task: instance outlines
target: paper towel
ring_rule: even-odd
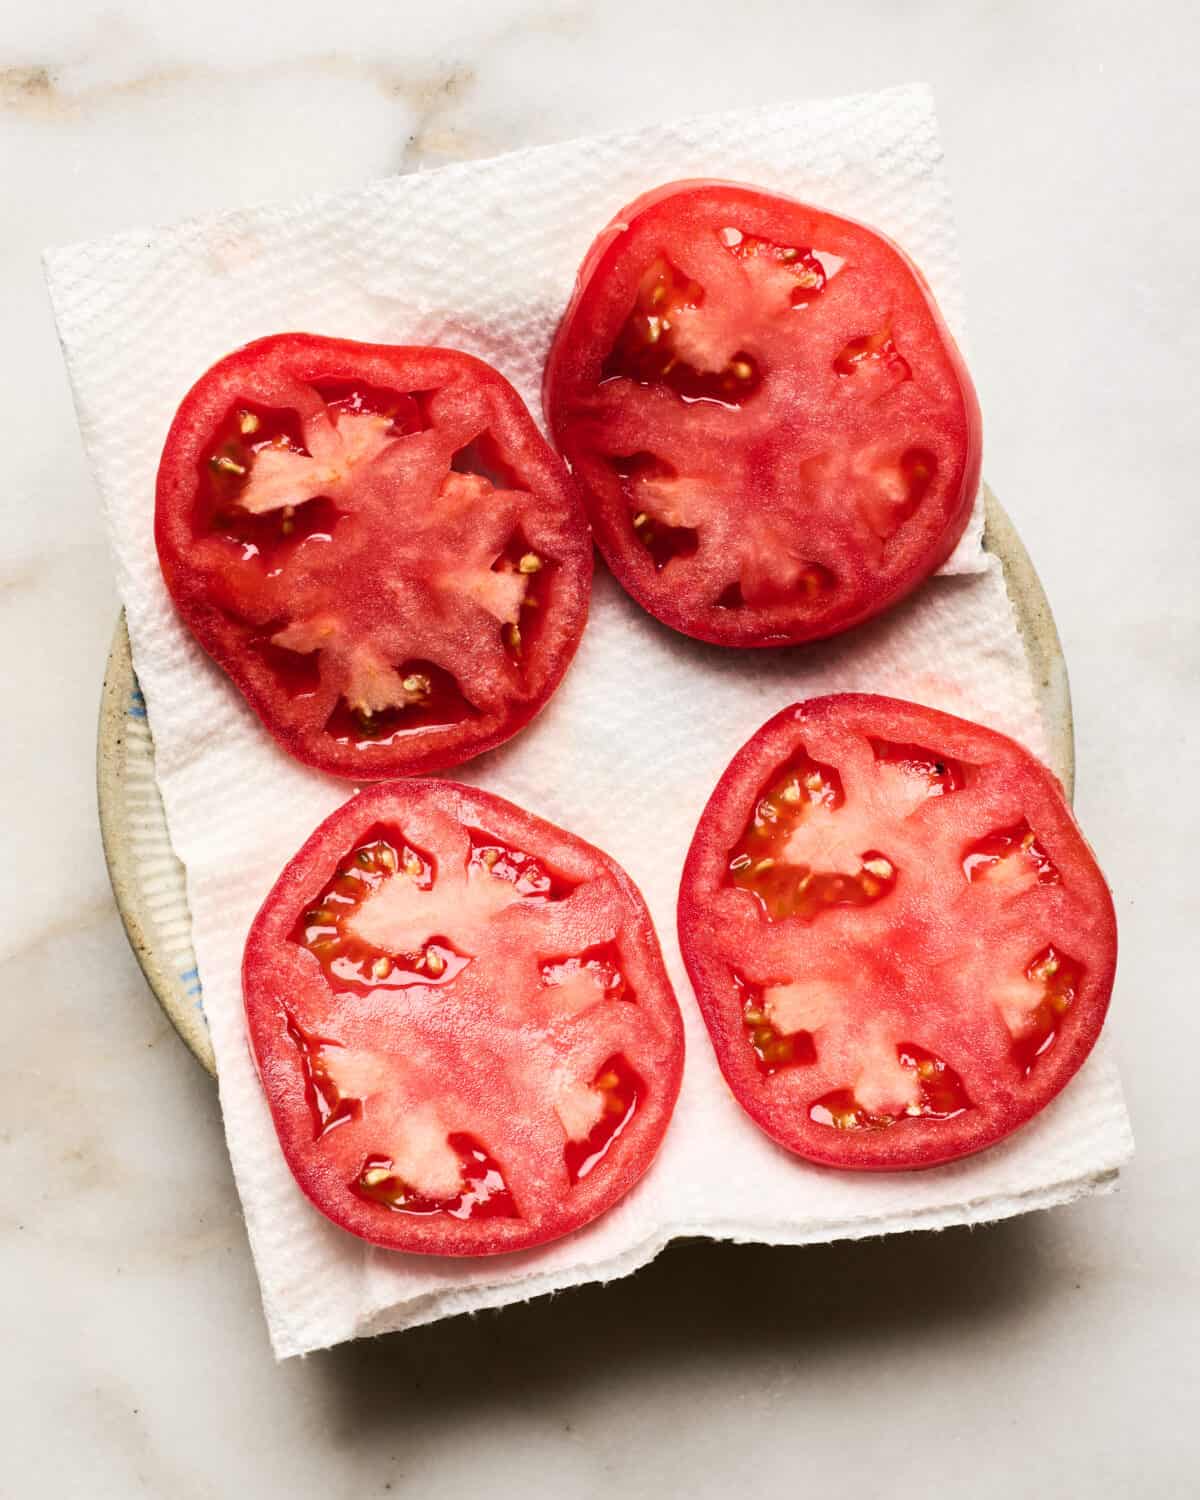
[[[621,860],[648,898],[685,1017],[689,1058],[677,1111],[659,1159],[637,1189],[593,1226],[541,1250],[472,1263],[375,1251],[326,1223],[298,1192],[281,1157],[245,1044],[238,967],[247,926],[283,863],[350,788],[289,761],[177,620],[159,576],[152,536],[154,477],[162,439],[179,398],[205,368],[236,345],[269,332],[299,330],[381,341],[447,343],[490,360],[512,380],[537,416],[541,364],[586,245],[617,209],[644,189],[679,176],[723,176],[789,192],[881,227],[920,263],[961,342],[963,319],[954,240],[931,96],[920,88],[712,117],[384,180],[359,191],[132,233],[48,253],[48,276],[87,453],[105,506],[134,655],[156,740],[158,774],[173,844],[186,867],[195,947],[219,1071],[224,1124],[278,1357],[635,1270],[677,1234],[795,1243],[987,1220],[1067,1200],[1111,1180],[1132,1147],[1115,1069],[1099,1052],[1052,1107],[1012,1139],[980,1156],[925,1173],[870,1176],[815,1170],[773,1146],[740,1111],[723,1086],[676,949],[673,906],[683,855],[708,792],[734,750],[786,702],[837,689],[879,690],[957,712],[1007,731],[1042,756],[1046,744],[999,568],[980,549],[980,510],[942,575],[885,618],[827,645],[773,652],[722,652],[670,633],[633,605],[601,570],[580,654],[547,711],[514,741],[455,773],[571,829]]]

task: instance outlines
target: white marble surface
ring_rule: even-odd
[[[8,476],[0,554],[8,732],[0,738],[7,856],[0,941],[8,1044],[0,1061],[4,1337],[0,1344],[0,1496],[372,1495],[725,1496],[733,1487],[917,1496],[943,1485],[967,1495],[1191,1496],[1199,1467],[1194,1350],[1200,1332],[1194,1110],[1196,903],[1190,865],[1199,834],[1197,512],[1192,493],[1200,219],[1194,154],[1200,119],[1190,71],[1200,34],[1192,6],[1162,4],[1150,16],[1110,4],[693,4],[447,3],[422,16],[395,2],[334,7],[303,3],[17,7],[0,6],[1,406]],[[987,423],[987,472],[1032,550],[1058,613],[1077,701],[1080,813],[1117,892],[1124,956],[1112,1027],[1141,1149],[1117,1196],[983,1230],[796,1251],[698,1245],[676,1248],[632,1281],[276,1366],[270,1358],[211,1087],[161,1019],[124,944],[100,857],[92,781],[94,714],[116,601],[37,263],[40,247],[146,221],[354,183],[393,170],[754,100],[849,92],[918,77],[935,84],[960,225],[975,372]]]

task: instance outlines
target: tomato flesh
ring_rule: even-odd
[[[969,377],[922,278],[896,247],[865,227],[795,202],[729,183],[693,182],[662,187],[625,208],[593,244],[550,353],[542,395],[556,443],[582,484],[599,546],[620,582],[652,614],[685,633],[722,644],[753,646],[818,638],[851,627],[903,597],[948,556],[966,524],[979,481],[980,417]]]
[[[671,1115],[682,1072],[682,1025],[649,918],[636,888],[606,855],[499,799],[453,783],[410,781],[364,791],[327,820],[282,874],[250,931],[242,973],[251,1043],[284,1153],[302,1190],[333,1221],[380,1246],[423,1253],[470,1255],[523,1248],[563,1235],[604,1211],[627,1192],[651,1163]]]
[[[280,335],[240,349],[210,370],[185,398],[168,436],[159,470],[155,533],[165,580],[185,623],[238,685],[274,737],[298,758],[331,773],[369,780],[454,764],[511,736],[543,705],[569,663],[586,616],[591,555],[586,520],[572,482],[540,436],[513,389],[491,368],[453,351],[365,345],[301,335]]]
[[[689,853],[680,892],[680,944],[723,1071],[740,1103],[769,1135],[802,1157],[831,1166],[880,1169],[928,1166],[987,1147],[1033,1116],[1066,1084],[1088,1054],[1105,1016],[1116,962],[1115,920],[1107,887],[1052,775],[1018,745],[987,729],[916,705],[865,695],[845,695],[798,704],[775,717],[735,757],[708,803]]]

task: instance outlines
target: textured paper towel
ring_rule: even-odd
[[[528,731],[459,773],[594,841],[622,862],[647,895],[687,1023],[688,1061],[677,1113],[656,1166],[619,1207],[582,1232],[541,1250],[475,1264],[376,1252],[330,1226],[300,1196],[280,1155],[245,1045],[238,972],[245,930],[282,863],[349,789],[289,762],[177,621],[159,578],[151,531],[156,458],[175,405],[199,372],[238,343],[286,328],[384,341],[449,343],[491,360],[513,380],[535,413],[542,360],[584,249],[612,213],[643,189],[674,177],[720,175],[784,190],[882,227],[921,263],[957,336],[964,331],[954,242],[931,98],[921,87],[872,96],[719,116],[383,181],[351,194],[243,212],[51,252],[48,275],[88,455],[105,505],[138,674],[156,739],[158,773],[174,846],[186,865],[196,951],[218,1065],[227,1138],[278,1356],[629,1272],[684,1233],[788,1244],[986,1220],[1066,1200],[1110,1181],[1132,1146],[1114,1068],[1098,1053],[1059,1100],[1016,1137],[980,1157],[925,1173],[871,1177],[814,1170],[776,1149],[736,1107],[722,1084],[675,947],[674,900],[681,860],[708,791],[733,752],[764,719],[790,700],[841,688],[884,691],[978,718],[1045,754],[1044,737],[999,568],[980,550],[980,513],[942,575],[886,618],[822,648],[726,654],[668,633],[629,602],[602,570],[580,655],[554,701]]]

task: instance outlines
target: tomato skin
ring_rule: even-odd
[[[271,735],[289,754],[320,771],[361,782],[448,768],[497,746],[519,731],[548,701],[571,661],[586,622],[592,563],[589,527],[575,486],[512,387],[496,370],[469,355],[449,349],[368,344],[298,333],[264,337],[233,352],[203,374],[182,401],[166,438],[157,481],[155,536],[163,577],[177,609],[195,638],[232,679]],[[554,563],[538,582],[542,590],[535,637],[526,642],[517,679],[492,692],[482,709],[400,732],[388,742],[362,743],[325,723],[341,700],[310,663],[320,657],[273,652],[312,673],[312,684],[289,684],[271,667],[268,637],[289,615],[287,589],[281,586],[270,596],[244,567],[215,558],[213,538],[197,534],[206,463],[222,426],[243,402],[267,408],[304,408],[306,421],[323,412],[312,383],[419,394],[434,414],[409,440],[417,447],[441,452],[442,473],[450,468],[450,453],[483,429],[523,491],[517,520]],[[422,496],[418,505],[400,483],[392,513],[378,507],[362,522],[352,508],[362,562],[347,556],[345,519],[330,539],[332,611],[354,604],[361,620],[372,611],[382,637],[407,625],[395,606],[407,580],[389,571],[413,509],[432,514],[437,497]],[[453,620],[433,668],[456,672],[475,655],[470,628]],[[405,654],[423,659],[434,652],[414,649]],[[484,614],[484,632],[501,628]]]
[[[735,755],[707,802],[687,857],[680,886],[678,921],[682,953],[722,1071],[740,1105],[777,1144],[813,1163],[856,1171],[931,1167],[989,1147],[1032,1118],[1067,1084],[1091,1051],[1108,1010],[1118,950],[1115,915],[1108,887],[1052,773],[1015,742],[991,730],[947,714],[884,697],[848,693],[795,704],[768,721]],[[894,879],[869,902],[772,920],[730,866],[752,820],[762,817],[764,788],[800,753],[841,770],[846,800],[827,819],[833,829],[842,810],[869,809],[858,844],[876,843],[887,857]],[[892,1054],[926,1048],[953,1072],[934,1077],[964,1084],[970,1107],[933,1119],[896,1117],[886,1128],[830,1128],[825,1100],[854,1085],[844,1058],[870,1056],[880,1034],[874,1016],[884,1016]],[[843,1028],[829,1043],[839,1060],[824,1066],[824,1030],[797,1031],[810,1049],[797,1066],[766,1073],[746,1026],[746,972],[756,965],[808,985],[840,972],[823,1023]],[[1049,1045],[1033,1060],[988,1000],[1005,979],[1045,958],[1048,944],[1070,955],[1061,971],[1072,976],[1072,997]],[[890,822],[879,780],[880,748],[920,746],[967,769],[964,786],[932,786],[906,817]],[[1013,896],[988,891],[972,851],[995,829],[1012,828],[1023,817],[1033,831],[1022,884]]]
[[[664,624],[694,638],[725,646],[764,647],[827,638],[864,622],[900,601],[947,560],[967,525],[980,481],[983,424],[970,375],[921,272],[898,246],[874,229],[793,200],[727,181],[699,179],[671,183],[642,195],[619,212],[586,254],[545,366],[542,403],[555,442],[581,486],[599,549],[624,590]],[[839,587],[810,605],[726,609],[700,582],[678,581],[677,564],[658,565],[630,527],[628,502],[598,445],[607,417],[595,410],[605,382],[604,361],[637,294],[639,276],[652,252],[646,246],[713,232],[717,225],[732,224],[767,241],[816,247],[847,260],[857,254],[896,289],[929,354],[926,378],[946,441],[945,476],[908,531],[890,539],[882,566],[855,545],[838,556]],[[788,437],[756,436],[764,455],[743,455],[744,437],[691,409],[687,421],[712,423],[696,441],[714,476],[743,474],[744,488],[730,497],[731,533],[750,529],[764,494],[776,537],[805,539],[795,516],[781,508],[775,471],[799,452],[791,421],[786,401],[775,410],[771,426]],[[629,421],[624,446],[655,449],[657,416]],[[819,435],[827,414],[817,411],[804,418]]]
[[[250,1046],[283,1152],[301,1190],[322,1214],[349,1232],[380,1247],[420,1254],[476,1256],[526,1249],[570,1233],[611,1208],[649,1168],[668,1126],[682,1079],[684,1029],[649,914],[637,887],[610,857],[567,832],[487,792],[451,782],[412,779],[365,789],[324,821],[285,867],[251,926],[243,961],[243,987]],[[353,849],[384,825],[431,853],[438,879],[450,878],[468,856],[467,830],[479,830],[535,857],[561,881],[558,904],[513,900],[474,944],[459,937],[459,949],[476,949],[467,971],[492,962],[492,978],[467,991],[461,975],[445,986],[369,992],[328,982],[314,954],[296,940],[298,918],[317,901]],[[577,1179],[568,1175],[570,1150],[535,1094],[559,1072],[524,1076],[530,1059],[553,1058],[557,1070],[575,1056],[562,1050],[579,1016],[551,1015],[545,1026],[508,1002],[564,944],[586,950],[593,939],[604,939],[623,976],[621,992],[583,1015],[597,1036],[591,1046],[600,1067],[612,1050],[599,1033],[615,1027],[639,1091],[636,1110],[604,1144],[601,1161]],[[466,1131],[498,1160],[520,1213],[456,1218],[447,1213],[395,1212],[370,1201],[349,1181],[360,1161],[374,1161],[390,1122],[427,1107],[445,1110],[445,1134]],[[307,1057],[296,1044],[300,1034],[376,1051],[400,1093],[369,1096],[341,1123],[323,1107],[319,1125],[306,1084]],[[437,1088],[407,1078],[408,1060],[445,1046]],[[432,921],[454,943],[459,898],[454,887]],[[496,1084],[500,1058],[509,1083]]]

